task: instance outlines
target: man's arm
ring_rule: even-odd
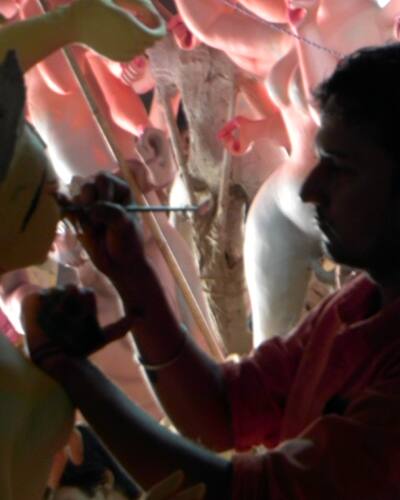
[[[214,449],[223,450],[233,447],[233,436],[230,413],[224,381],[222,368],[202,351],[188,338],[187,343],[184,337],[184,333],[170,308],[158,279],[145,257],[140,234],[137,225],[125,211],[116,205],[108,203],[95,203],[101,194],[113,193],[113,199],[121,203],[126,203],[130,196],[127,186],[109,175],[99,175],[91,186],[86,186],[79,201],[89,208],[81,222],[84,231],[82,242],[96,266],[110,278],[122,298],[126,313],[132,320],[133,335],[144,363],[148,365],[169,365],[152,372],[151,380],[161,402],[174,424],[185,435]]]
[[[73,287],[67,287],[62,293],[58,288],[51,292],[31,295],[25,299],[23,306],[23,320],[32,359],[53,378],[61,384],[71,399],[107,446],[125,468],[145,490],[176,470],[182,470],[185,475],[187,486],[203,482],[207,489],[207,498],[213,499],[230,498],[231,478],[231,463],[197,446],[165,429],[140,409],[91,364],[83,356],[75,357],[64,353],[59,345],[44,334],[41,326],[44,313],[49,316],[54,327],[45,326],[45,331],[54,338],[61,321],[70,325],[71,307],[81,323],[90,315],[93,319],[95,312],[94,295],[88,290],[79,290]],[[98,335],[96,329],[86,328],[85,332],[90,340]],[[111,326],[106,330],[110,334]]]
[[[89,362],[85,360],[63,357],[58,359],[48,371],[64,388],[72,400],[79,408],[86,419],[129,473],[146,489],[178,469],[184,472],[188,484],[205,483],[207,490],[206,499],[230,499],[231,477],[231,463],[209,452],[170,432],[148,416],[133,403]]]

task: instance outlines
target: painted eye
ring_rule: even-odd
[[[46,181],[46,170],[44,170],[42,176],[40,183],[33,197],[29,208],[27,212],[26,213],[21,225],[20,232],[23,232],[26,228],[34,213],[37,207],[44,186]]]

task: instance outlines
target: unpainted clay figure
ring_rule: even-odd
[[[127,85],[116,88],[117,83],[111,72],[107,72],[106,78],[102,78],[101,68],[93,67],[87,57],[88,50],[84,45],[98,53],[97,60],[104,56],[129,64],[136,56],[140,56],[145,48],[165,34],[164,26],[158,14],[144,17],[145,22],[150,24],[157,22],[159,26],[149,31],[154,34],[147,44],[135,44],[133,30],[140,22],[129,12],[116,4],[95,0],[71,2],[52,2],[54,9],[44,14],[39,0],[28,0],[19,9],[19,17],[24,19],[22,27],[29,26],[36,21],[41,29],[45,19],[61,18],[59,24],[66,25],[69,34],[67,40],[55,47],[50,32],[47,39],[43,40],[41,54],[34,62],[40,62],[27,73],[29,113],[32,121],[48,145],[50,154],[60,177],[68,183],[73,175],[91,175],[98,169],[115,170],[115,161],[104,142],[102,135],[80,89],[63,52],[53,50],[73,41],[82,42],[69,48],[81,69],[86,75],[104,114],[110,115],[110,108],[104,98],[101,85],[105,80],[114,91],[127,93],[133,104],[126,107],[128,117],[120,117],[117,111],[113,114],[119,116],[119,122],[110,119],[110,125],[118,136],[120,147],[132,153],[131,133],[133,128],[140,129],[146,125],[146,116],[143,106],[135,92]],[[67,23],[74,25],[74,18],[80,18],[80,29],[85,36],[75,36]],[[143,16],[145,3],[125,2]],[[106,28],[102,29],[97,28],[97,40],[95,34],[93,21],[97,18],[97,27],[105,23]],[[118,37],[105,37],[106,29],[119,33]],[[7,30],[17,30],[18,26],[9,23]],[[100,83],[93,76],[93,68],[99,75]],[[86,18],[92,20],[86,24],[81,21]],[[71,135],[71,128],[79,132]],[[125,129],[120,127],[121,122],[125,124]],[[86,148],[81,147],[82,142],[86,144]],[[151,11],[156,12],[150,3]]]
[[[337,61],[337,53],[348,53],[361,46],[384,43],[388,37],[382,26],[382,11],[374,2],[363,0],[352,2],[338,1],[334,3],[323,0],[319,2],[307,2],[311,7],[299,17],[297,9],[291,12],[291,22],[298,23],[295,28],[303,36],[335,51],[331,53],[318,49],[304,42],[297,42],[297,51],[292,51],[275,65],[268,79],[268,88],[271,98],[280,109],[290,138],[290,158],[266,182],[257,194],[249,213],[246,227],[245,246],[246,273],[252,305],[255,345],[274,335],[286,333],[299,317],[313,263],[320,255],[319,239],[314,222],[314,212],[302,203],[298,194],[300,185],[315,163],[313,141],[316,131],[316,117],[310,104],[311,90],[316,84],[331,73]],[[305,2],[293,2],[293,9],[307,6]],[[261,240],[259,234],[268,235]]]
[[[272,64],[287,51],[292,41],[288,39],[285,34],[242,14],[219,0],[206,0],[199,5],[195,0],[176,0],[176,6],[183,21],[192,34],[205,44],[223,51],[241,68],[259,76],[266,76]]]

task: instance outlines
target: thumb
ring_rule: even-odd
[[[148,500],[163,500],[167,499],[177,491],[181,487],[184,480],[184,475],[182,471],[178,470],[169,476],[165,479],[153,486],[146,496],[145,498]]]
[[[123,337],[128,333],[132,326],[132,319],[126,316],[103,328],[104,336],[107,344],[112,342]]]
[[[200,483],[183,491],[174,496],[173,495],[173,500],[202,500],[204,497],[206,492],[206,488],[204,484],[205,483]]]

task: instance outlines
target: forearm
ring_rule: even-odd
[[[111,451],[130,474],[145,489],[178,469],[183,470],[189,484],[205,482],[207,489],[207,498],[212,499],[230,498],[231,478],[231,467],[230,463],[176,435],[163,428],[132,403],[126,396],[87,361],[68,358],[63,358],[62,362],[54,366],[51,373],[61,384],[87,420]]]
[[[138,0],[133,3],[129,0],[115,0],[115,3],[135,15],[136,18],[148,27],[153,29],[158,27],[160,24],[160,15],[157,10],[154,6],[152,2],[148,0]]]
[[[0,29],[0,58],[4,57],[8,50],[12,49],[16,50],[22,69],[24,72],[56,50],[71,42],[71,30],[68,21],[68,7],[61,7],[49,13],[21,21],[6,25]]]
[[[214,449],[221,450],[232,447],[231,419],[221,367],[207,355],[189,338],[186,344],[183,338],[185,334],[176,320],[166,300],[153,272],[149,269],[139,282],[144,283],[142,294],[150,296],[144,302],[149,305],[149,309],[143,311],[142,319],[134,323],[133,332],[137,347],[144,362],[149,365],[158,365],[175,358],[175,362],[165,368],[149,373],[151,382],[164,409],[181,433]],[[122,296],[128,315],[131,308],[129,289],[124,287]]]

